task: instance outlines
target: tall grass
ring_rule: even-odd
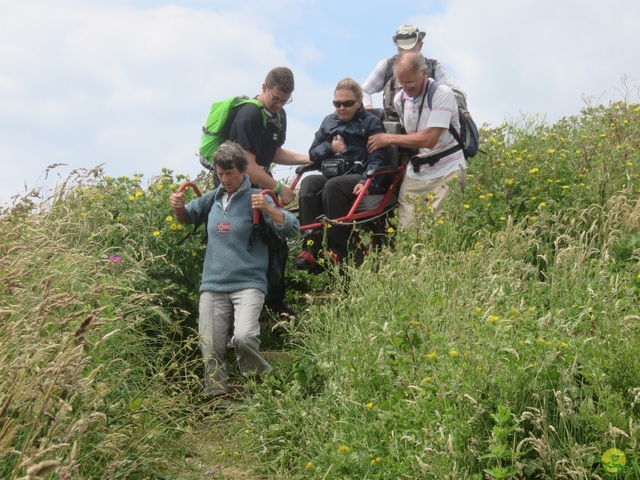
[[[74,172],[49,199],[25,196],[0,214],[0,478],[199,478],[382,478],[574,478],[638,478],[640,393],[640,105],[618,102],[590,108],[550,126],[528,119],[483,130],[485,156],[473,158],[465,191],[452,197],[440,218],[431,217],[429,203],[418,205],[419,223],[412,231],[390,232],[393,247],[367,254],[362,265],[312,278],[291,270],[291,299],[302,310],[299,322],[282,322],[275,333],[265,324],[265,345],[285,345],[291,358],[256,386],[252,401],[237,403],[225,417],[206,411],[201,398],[201,371],[195,326],[203,244],[175,221],[166,199],[185,177],[166,170],[143,186],[141,176],[110,178],[99,168]],[[628,463],[612,473],[602,461],[610,447],[624,452]],[[323,288],[324,302],[315,302],[307,290]],[[211,184],[204,175],[195,181],[206,191]]]
[[[537,125],[520,132],[506,125],[486,133],[488,156],[473,159],[465,193],[452,198],[443,217],[431,218],[428,204],[421,206],[422,217],[415,231],[396,234],[394,250],[369,255],[361,268],[350,270],[348,293],[331,304],[311,308],[293,335],[300,346],[292,353],[296,359],[290,369],[280,369],[257,396],[257,405],[248,412],[256,451],[265,450],[263,469],[268,478],[604,478],[608,473],[602,465],[602,453],[615,446],[632,459],[638,459],[640,364],[639,359],[640,223],[640,113],[639,105],[618,103],[590,109],[552,126]],[[640,478],[638,466],[631,461],[617,478]]]
[[[86,172],[61,187],[45,205],[24,200],[3,216],[0,228],[0,365],[0,478],[41,478],[54,469],[58,478],[151,478],[157,474],[179,468],[192,446],[176,441],[192,416],[199,389],[193,341],[173,342],[186,315],[162,305],[170,302],[171,285],[160,285],[150,276],[167,261],[136,240],[134,249],[126,246],[127,240],[136,234],[127,223],[104,219],[110,214],[107,209],[90,209],[92,198],[106,200],[113,189],[104,192],[90,180],[96,172]]]

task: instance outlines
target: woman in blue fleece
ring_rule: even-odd
[[[205,362],[205,391],[208,396],[215,397],[228,394],[227,372],[224,360],[231,325],[234,326],[232,340],[241,374],[254,373],[258,375],[271,370],[271,366],[259,355],[260,329],[259,318],[267,291],[268,247],[260,238],[254,238],[253,221],[253,210],[257,209],[261,211],[268,227],[274,229],[289,238],[299,233],[299,223],[294,215],[275,206],[271,198],[260,195],[260,190],[252,189],[246,170],[248,162],[244,152],[238,144],[228,141],[221,145],[214,155],[214,169],[220,181],[220,187],[185,205],[185,193],[173,193],[170,198],[171,207],[175,210],[177,220],[181,223],[192,224],[208,215],[207,233],[208,241],[203,268],[200,290],[199,321],[200,346]]]

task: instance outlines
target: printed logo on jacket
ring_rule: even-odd
[[[230,228],[231,224],[230,222],[218,222],[216,225],[216,231],[219,232],[230,232]]]

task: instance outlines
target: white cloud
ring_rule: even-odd
[[[421,18],[420,23],[427,31],[427,55],[431,49],[434,56],[455,69],[456,77],[468,92],[471,110],[480,122],[486,120],[495,126],[505,118],[519,117],[521,113],[542,113],[551,121],[577,113],[584,106],[583,95],[604,100],[617,99],[616,90],[623,75],[628,74],[638,83],[640,79],[640,35],[634,20],[640,17],[640,4],[621,0],[613,0],[606,4],[592,0],[575,1],[527,0],[512,2],[497,0],[474,2],[467,0],[451,0],[443,14]]]
[[[165,166],[174,167],[182,173],[196,173],[200,169],[193,154],[199,145],[200,128],[212,101],[238,93],[257,94],[267,71],[274,65],[286,63],[285,55],[275,44],[273,36],[261,26],[260,17],[241,10],[222,12],[170,6],[147,10],[63,2],[14,5],[0,23],[0,43],[16,47],[3,49],[0,60],[5,66],[0,74],[0,127],[2,170],[0,202],[21,189],[22,182],[32,187],[48,164],[65,161],[72,168],[94,166],[105,161],[112,174],[155,173]]]
[[[35,186],[48,164],[69,163],[51,175],[47,185],[70,169],[105,164],[110,175],[142,173],[149,177],[165,167],[194,176],[200,169],[196,158],[201,126],[212,102],[235,94],[257,94],[267,71],[275,65],[290,65],[296,76],[295,101],[288,107],[289,125],[286,148],[306,152],[323,117],[331,111],[330,99],[337,80],[347,76],[363,81],[379,59],[394,53],[390,37],[400,23],[414,23],[427,30],[426,53],[442,61],[468,93],[471,110],[478,123],[500,124],[506,117],[518,117],[521,112],[547,114],[550,120],[580,112],[584,95],[605,101],[623,96],[617,91],[622,76],[628,73],[633,91],[626,99],[638,102],[637,88],[640,81],[640,35],[635,24],[640,15],[640,3],[612,0],[605,4],[591,0],[522,0],[515,2],[504,0],[447,0],[438,10],[432,3],[391,10],[387,1],[372,0],[364,13],[361,4],[335,1],[281,0],[275,2],[211,0],[115,0],[104,2],[91,0],[19,1],[0,0],[0,185],[0,204],[23,188]]]

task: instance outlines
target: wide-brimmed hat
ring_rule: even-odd
[[[402,24],[396,31],[392,38],[397,47],[406,50],[413,48],[418,42],[423,40],[426,34],[425,32],[421,31],[417,26],[410,24]]]

